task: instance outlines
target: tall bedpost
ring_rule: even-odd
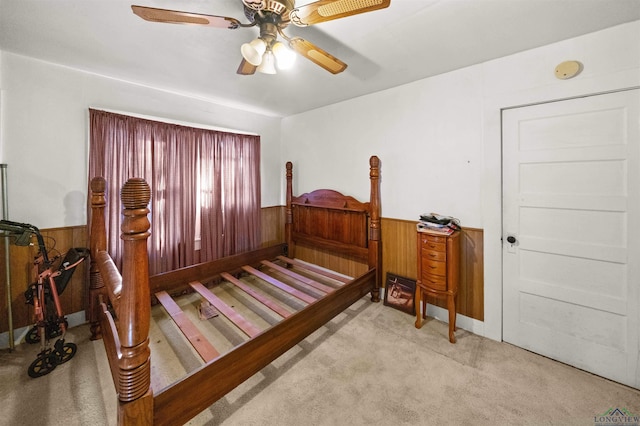
[[[97,263],[97,252],[106,250],[106,238],[105,219],[104,212],[106,204],[105,192],[106,190],[106,180],[101,177],[94,177],[91,181],[91,209],[90,248],[91,257],[90,266],[88,301],[86,309],[86,315],[87,319],[90,324],[91,340],[96,340],[102,337],[99,321],[99,310],[100,298],[106,299],[105,288]]]
[[[376,285],[374,289],[371,293],[371,300],[374,302],[380,302],[380,289],[382,285],[382,256],[380,218],[381,213],[380,196],[380,159],[376,156],[370,157],[370,181],[371,185],[370,202],[369,247],[369,254],[368,263],[370,268],[376,267]]]
[[[286,200],[285,223],[285,239],[288,247],[288,251],[287,255],[294,258],[294,248],[292,238],[292,224],[293,220],[292,203],[292,170],[293,166],[291,162],[286,162]]]
[[[118,425],[153,424],[153,396],[150,384],[150,353],[148,336],[150,323],[150,299],[147,243],[150,225],[147,215],[149,213],[150,189],[147,183],[142,178],[131,178],[122,187],[121,196],[123,207],[123,221],[121,226],[123,245],[122,288],[119,310],[119,327],[118,331],[121,348],[121,357],[118,361],[119,373],[119,396]]]

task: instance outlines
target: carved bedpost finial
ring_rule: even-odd
[[[122,356],[119,361],[120,377],[119,376],[120,390],[119,398],[121,402],[133,401],[150,392],[150,354],[148,337],[150,318],[150,302],[147,240],[149,236],[150,223],[147,217],[149,211],[148,206],[151,196],[149,185],[142,178],[131,178],[126,182],[121,191],[124,218],[121,226],[123,245],[122,288],[119,312],[119,333]]]
[[[91,181],[91,189],[93,193],[104,193],[106,189],[106,180],[102,177],[94,177]]]
[[[121,191],[121,197],[124,208],[129,210],[140,209],[146,209],[150,201],[151,197],[150,187],[143,178],[130,178],[124,185]]]
[[[99,321],[99,308],[100,298],[106,294],[104,285],[96,261],[98,252],[106,249],[106,235],[104,211],[106,204],[106,180],[101,177],[94,177],[91,181],[90,185],[91,191],[91,214],[90,237],[89,245],[91,254],[90,259],[89,288],[88,306],[85,308],[87,313],[87,319],[90,324],[91,340],[100,339],[102,336]]]
[[[374,155],[370,157],[370,168],[378,170],[379,168],[380,162],[379,157],[378,157]]]

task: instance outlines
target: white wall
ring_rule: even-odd
[[[0,50],[0,164],[4,164],[4,155],[3,132],[3,113],[2,104],[3,104],[2,97],[3,99],[2,80],[2,53]]]
[[[88,107],[99,108],[261,134],[262,206],[278,205],[280,200],[280,187],[271,184],[284,174],[284,164],[280,164],[280,118],[268,117],[111,79],[4,52],[0,53],[0,88],[3,92],[2,119],[0,129],[3,142],[3,160],[8,166],[9,219],[29,223],[44,228],[86,224],[88,128]]]
[[[501,228],[501,155],[500,112],[503,108],[619,89],[640,85],[640,20],[606,30],[496,60],[286,118],[282,127],[283,150],[294,164],[296,192],[303,192],[319,187],[338,188],[350,195],[364,197],[368,196],[367,159],[372,154],[379,155],[382,165],[382,216],[416,221],[420,213],[433,211],[459,218],[463,226],[483,228],[485,237],[485,323],[468,322],[475,332],[500,340],[502,327]],[[572,80],[557,80],[554,74],[555,65],[567,60],[578,60],[584,64],[584,71]]]
[[[347,194],[366,199],[369,194],[368,159],[371,154],[379,155],[382,162],[382,216],[415,220],[424,212],[437,212],[455,216],[468,226],[480,226],[480,182],[477,178],[482,170],[482,122],[481,73],[471,68],[457,71],[283,119],[283,133],[284,152],[294,161],[296,192],[304,192],[320,187],[339,188]]]

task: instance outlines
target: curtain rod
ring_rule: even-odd
[[[259,136],[258,133],[235,129],[226,128],[198,123],[189,122],[162,117],[159,117],[136,113],[97,107],[89,107],[89,109],[130,116],[145,119],[167,123],[203,129],[210,130],[254,136]]]

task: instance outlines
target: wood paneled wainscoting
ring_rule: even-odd
[[[285,226],[285,212],[286,210],[284,206],[274,206],[272,207],[263,207],[261,210],[261,235],[262,247],[264,247],[285,242],[285,234],[284,230]]]
[[[458,313],[480,321],[484,319],[483,305],[484,301],[483,294],[484,287],[483,276],[483,230],[473,228],[463,228],[462,235],[460,285],[457,300]],[[383,281],[388,272],[416,280],[417,275],[416,232],[416,222],[389,218],[381,218],[383,265]],[[11,279],[11,288],[14,329],[31,325],[32,321],[32,307],[25,304],[24,292],[32,281],[32,261],[37,251],[37,247],[21,247],[10,245]],[[89,262],[83,262],[74,273],[73,277],[61,297],[63,311],[66,315],[84,310],[87,291]],[[322,265],[351,276],[355,276],[366,271],[366,265],[335,256],[331,253],[299,247],[294,255],[298,258]],[[49,247],[55,239],[55,249],[64,254],[70,247],[87,247],[87,226],[77,226],[40,230]],[[262,246],[284,242],[285,206],[274,206],[262,208]],[[0,333],[8,332],[7,302],[4,261],[0,261],[0,274],[3,284],[0,289]],[[428,299],[428,303],[446,308],[442,302]],[[4,259],[4,241],[0,246],[0,259]]]
[[[33,276],[33,262],[38,250],[36,239],[32,238],[33,246],[21,246],[9,245],[10,261],[10,267],[11,299],[14,329],[32,325],[33,307],[26,304],[24,294],[27,289],[37,278]],[[43,236],[51,258],[56,255],[63,255],[72,247],[88,247],[87,226],[80,226],[46,229],[39,230]],[[85,307],[85,289],[88,285],[88,268],[89,262],[85,261],[76,268],[71,280],[67,285],[60,298],[65,315],[83,311]],[[0,238],[0,273],[2,285],[0,287],[0,333],[8,332],[7,297],[6,284],[5,247],[4,238]]]

